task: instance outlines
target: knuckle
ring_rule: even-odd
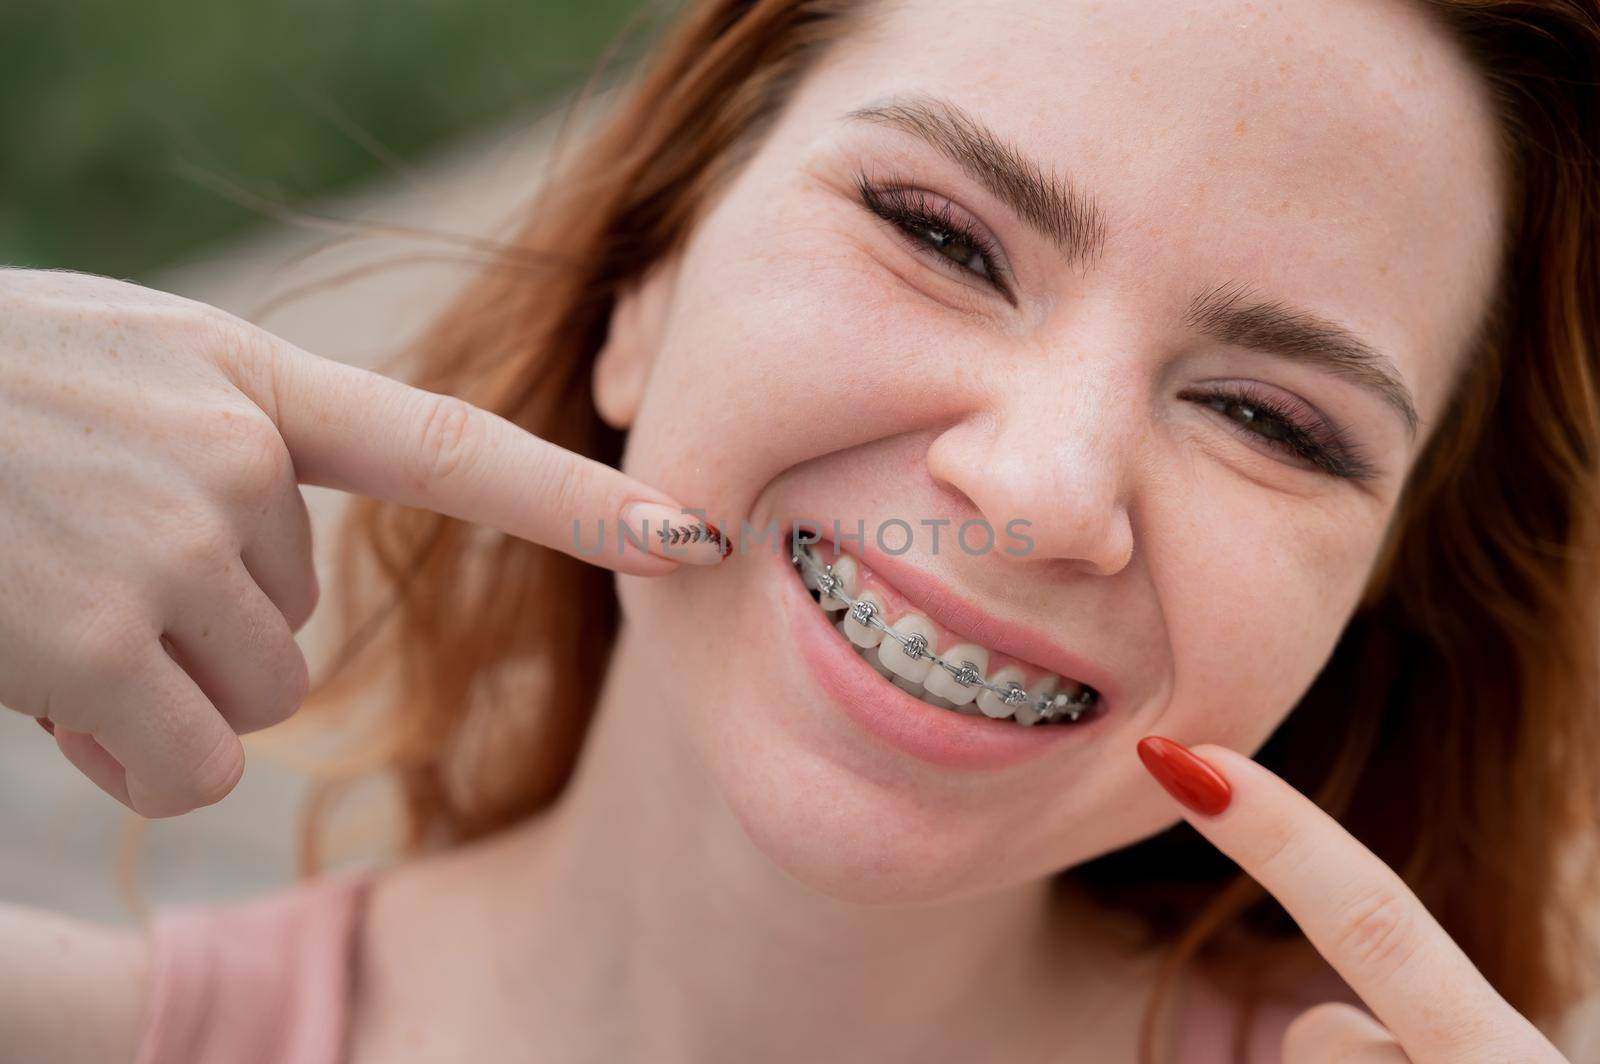
[[[80,618],[77,625],[76,643],[78,663],[89,675],[100,681],[128,675],[138,670],[156,636],[153,624],[135,607],[119,599],[107,599],[96,605]],[[79,722],[63,716],[58,722],[78,730],[88,729],[75,727]]]
[[[252,348],[255,342],[252,328],[241,319],[209,304],[192,301],[173,302],[150,306],[146,312],[150,320],[161,328],[165,334],[191,351],[215,360],[225,359],[231,362]]]
[[[190,513],[186,520],[174,522],[165,532],[161,546],[161,569],[171,583],[188,584],[200,577],[212,575],[230,563],[239,551],[231,530],[224,520],[202,512]]]
[[[273,496],[293,478],[293,464],[286,445],[275,426],[264,415],[248,413],[230,412],[225,440],[229,458],[227,480],[234,495],[250,500],[259,500]]]
[[[1380,978],[1387,978],[1402,969],[1416,952],[1418,941],[1415,911],[1402,896],[1391,888],[1380,886],[1363,890],[1341,907],[1338,915],[1340,923],[1337,948]]]
[[[1300,859],[1295,848],[1296,834],[1286,823],[1273,821],[1262,826],[1254,842],[1254,864],[1264,870],[1273,869],[1285,864],[1292,864]]]
[[[305,578],[297,588],[294,600],[286,605],[284,612],[285,619],[289,626],[291,633],[299,632],[314,614],[321,597],[321,586],[314,569],[308,564]]]
[[[593,483],[588,473],[577,461],[551,461],[543,479],[541,496],[547,513],[577,517],[586,513],[592,508],[584,504]]]
[[[1528,1052],[1529,1047],[1508,1040],[1504,1032],[1493,1023],[1469,1016],[1452,1016],[1441,1021],[1431,1033],[1434,1043],[1459,1055],[1448,1059],[1492,1061],[1537,1061],[1538,1057]]]
[[[215,804],[230,793],[242,777],[245,762],[242,745],[231,731],[225,731],[211,751],[196,765],[186,782],[184,798],[191,809]]]
[[[424,483],[456,477],[468,466],[477,452],[480,442],[473,409],[464,401],[452,396],[433,394],[424,401],[417,451],[418,467],[415,471],[419,481]]]
[[[309,669],[304,656],[291,639],[282,658],[282,663],[277,672],[278,685],[274,704],[268,709],[267,726],[280,723],[293,715],[305,701],[310,689]]]
[[[309,668],[303,654],[295,649],[290,656],[290,661],[285,679],[286,688],[285,707],[281,719],[286,719],[298,710],[304,703],[310,692],[311,685]]]
[[[303,653],[299,651],[298,647],[291,644],[293,648],[291,654],[288,681],[288,711],[287,716],[298,710],[310,693],[311,683],[309,666]]]
[[[133,302],[123,299],[108,299],[94,304],[85,314],[105,327],[112,328],[134,340],[143,348],[152,351],[172,351],[188,356],[198,356],[215,364],[226,352],[238,350],[245,332],[242,321],[216,308],[198,302],[175,299],[143,299]]]
[[[261,613],[249,619],[249,659],[239,663],[239,671],[218,696],[215,706],[235,733],[243,735],[274,726],[289,718],[301,707],[310,690],[310,675],[306,658],[280,613],[274,607],[266,606]]]

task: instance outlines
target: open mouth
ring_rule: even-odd
[[[1093,718],[1100,710],[1100,696],[1096,688],[978,644],[940,626],[913,606],[885,580],[849,554],[799,542],[791,530],[788,544],[794,568],[820,610],[826,614],[836,631],[859,656],[888,681],[927,704],[959,714],[1009,721],[1024,726],[1076,723]]]

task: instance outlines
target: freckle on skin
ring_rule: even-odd
[[[1130,81],[1139,82],[1140,76],[1138,68],[1131,68],[1129,74]]]
[[[1235,124],[1234,131],[1236,135],[1240,136],[1244,135],[1246,127],[1245,121],[1242,118]]]

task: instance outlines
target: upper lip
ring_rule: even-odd
[[[932,576],[900,559],[880,551],[868,542],[851,541],[852,550],[833,543],[841,553],[849,554],[883,577],[920,612],[938,624],[968,641],[1047,669],[1063,677],[1089,685],[1097,691],[1103,707],[1108,707],[1118,699],[1118,684],[1100,664],[1072,652],[1035,628],[999,618],[952,590]],[[820,541],[834,543],[827,536]]]

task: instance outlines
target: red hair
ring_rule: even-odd
[[[1587,988],[1583,906],[1592,901],[1600,809],[1600,474],[1600,385],[1597,381],[1600,302],[1600,146],[1600,25],[1593,0],[1429,0],[1423,6],[1473,60],[1495,98],[1511,186],[1502,278],[1443,420],[1407,482],[1383,556],[1326,669],[1256,758],[1313,798],[1397,871],[1500,993],[1535,1022],[1552,1020]],[[351,724],[360,742],[326,767],[304,825],[303,874],[318,872],[325,805],[351,781],[382,772],[400,785],[410,854],[475,839],[542,812],[564,788],[581,747],[619,620],[611,574],[564,555],[424,512],[356,499],[342,528],[338,594],[347,650],[296,719],[334,724],[360,695],[377,710]],[[549,179],[497,265],[484,270],[417,343],[415,384],[462,397],[570,450],[616,465],[624,438],[597,417],[589,374],[619,292],[681,245],[715,194],[734,176],[821,53],[878,14],[871,0],[691,0],[578,153],[557,156]],[[1278,905],[1183,823],[1152,838],[1058,874],[1059,883],[1133,915],[1170,960],[1151,997],[1141,1058],[1152,1060],[1151,1031],[1172,975],[1190,960],[1205,964],[1248,999],[1265,993],[1269,962],[1304,955],[1304,941]]]

